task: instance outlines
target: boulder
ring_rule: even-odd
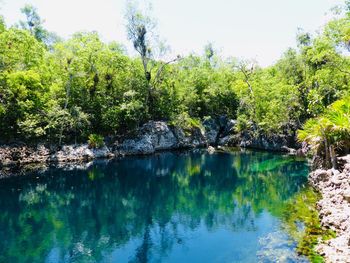
[[[135,139],[129,139],[125,140],[122,144],[118,146],[116,150],[117,150],[118,154],[126,155],[145,154],[150,154],[155,152],[154,146],[153,145],[151,136],[145,135],[144,135],[139,138]]]
[[[207,146],[207,140],[204,131],[198,127],[194,127],[189,131],[185,131],[179,127],[175,127],[174,126],[173,131],[174,134],[177,139],[177,148],[194,148]]]
[[[172,149],[177,147],[178,141],[173,132],[168,126],[165,122],[161,122],[159,121],[157,122],[151,121],[147,123],[141,128],[141,132],[145,137],[149,136],[155,151],[158,150],[163,150]]]
[[[215,148],[213,146],[209,146],[207,149],[207,151],[210,155],[211,154],[215,153]]]
[[[116,147],[117,152],[124,155],[143,154],[150,154],[156,152],[154,151],[163,150],[174,149],[178,147],[178,140],[176,136],[172,130],[168,126],[165,122],[160,122],[150,121],[142,126],[137,135],[136,138],[124,140],[121,144]]]

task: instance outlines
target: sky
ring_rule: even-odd
[[[330,18],[330,9],[336,5],[343,4],[344,0],[152,0],[152,15],[158,21],[158,32],[160,36],[171,48],[170,55],[187,55],[192,52],[200,54],[207,43],[212,42],[221,55],[225,57],[231,56],[246,59],[255,59],[261,66],[269,66],[279,59],[285,50],[296,45],[295,39],[298,27],[314,32],[320,29]],[[126,38],[124,14],[127,0],[0,0],[0,12],[5,18],[7,25],[12,25],[24,17],[19,10],[27,3],[34,5],[38,10],[39,15],[45,20],[45,27],[66,39],[76,31],[98,31],[103,41],[116,41],[125,45],[132,55],[132,47]]]

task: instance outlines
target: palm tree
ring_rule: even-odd
[[[350,96],[334,103],[328,107],[324,114],[317,118],[311,119],[304,124],[303,129],[298,131],[298,139],[309,144],[314,153],[319,156],[324,158],[326,168],[334,167],[336,170],[337,166],[337,161],[336,152],[344,151],[348,152],[350,144]]]

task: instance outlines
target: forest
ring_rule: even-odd
[[[221,57],[212,43],[208,43],[201,54],[190,54],[184,57],[178,56],[168,60],[164,59],[168,47],[157,38],[155,19],[146,15],[134,5],[129,6],[125,15],[128,37],[138,56],[129,56],[124,46],[116,42],[104,43],[96,32],[77,32],[70,38],[65,40],[47,30],[35,7],[28,5],[21,10],[26,19],[13,26],[6,25],[2,17],[0,23],[0,142],[5,143],[19,141],[30,143],[42,142],[59,145],[72,142],[86,142],[90,136],[114,136],[133,133],[140,125],[150,120],[164,120],[175,125],[194,126],[206,118],[224,115],[237,120],[237,132],[253,128],[265,136],[298,132],[298,140],[308,142],[316,152],[323,152],[330,166],[335,152],[348,152],[350,133],[350,56],[350,0],[344,6],[333,9],[333,18],[318,33],[310,33],[299,29],[296,37],[297,48],[289,48],[273,66],[260,67],[255,61]]]

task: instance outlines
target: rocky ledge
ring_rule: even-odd
[[[328,170],[324,170],[320,169],[316,170],[310,174],[309,179],[310,183],[322,194],[322,199],[317,204],[320,216],[322,226],[332,229],[336,234],[336,238],[322,242],[317,245],[316,250],[325,258],[326,262],[333,262],[350,263],[350,155],[339,158],[341,168],[337,170],[332,169]]]
[[[199,127],[195,127],[185,130],[179,127],[173,126],[161,121],[151,121],[141,126],[134,137],[124,137],[114,140],[110,140],[105,146],[99,149],[92,149],[88,144],[70,145],[66,145],[62,147],[52,146],[49,147],[42,144],[33,146],[21,144],[4,145],[0,146],[0,177],[5,176],[3,168],[23,166],[30,164],[38,163],[42,164],[72,162],[85,162],[93,159],[106,158],[112,158],[127,155],[150,154],[163,150],[187,149],[220,145],[225,146],[236,146],[269,150],[289,152],[294,153],[284,136],[280,137],[276,136],[273,140],[268,140],[264,138],[254,139],[251,134],[247,133],[238,134],[235,130],[236,121],[221,117],[216,119],[210,118],[206,119]]]

